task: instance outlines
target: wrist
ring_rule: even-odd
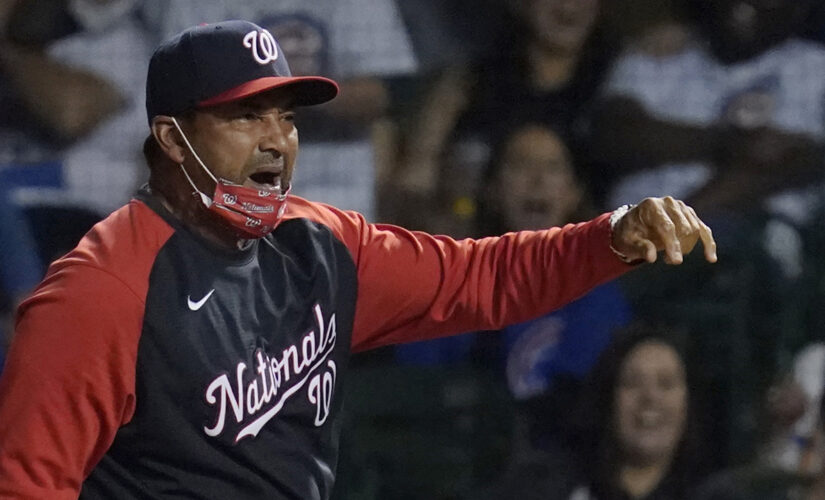
[[[636,205],[631,204],[626,204],[615,209],[611,214],[609,218],[610,232],[610,250],[622,261],[629,264],[634,263],[634,259],[630,258],[622,252],[616,249],[613,243],[614,241],[614,234],[619,223]]]

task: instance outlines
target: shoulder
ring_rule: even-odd
[[[51,265],[47,274],[46,282],[57,276],[71,276],[77,273],[105,274],[111,276],[114,280],[123,284],[137,294],[142,295],[148,285],[148,277],[158,253],[174,232],[173,228],[141,201],[133,200],[130,203],[119,209],[97,224],[85,235],[74,249]]]
[[[74,249],[51,265],[44,279],[27,299],[19,306],[15,331],[15,342],[21,352],[36,353],[54,350],[55,345],[61,346],[59,359],[62,366],[70,371],[88,362],[89,356],[103,358],[114,354],[129,362],[134,360],[137,342],[140,334],[151,271],[158,253],[174,230],[144,203],[134,200],[93,227]]]
[[[754,498],[766,500],[783,500],[790,498],[789,493],[800,487],[804,482],[803,478],[792,473],[758,465],[750,465],[721,471],[711,475],[698,486],[696,496],[697,500],[748,500]]]
[[[297,196],[290,195],[286,212],[284,216],[284,221],[304,219],[326,227],[340,240],[349,247],[358,241],[362,233],[369,225],[361,214],[353,211],[346,211],[323,203],[310,201]]]

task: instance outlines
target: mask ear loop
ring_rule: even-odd
[[[205,165],[193,148],[178,123],[175,117],[171,117],[174,125],[181,135],[187,147],[207,174],[218,184],[218,181]],[[213,200],[203,192],[199,190],[191,178],[183,164],[179,162],[179,165],[187,180],[194,190],[193,194],[198,195],[203,204],[208,208],[212,206]]]
[[[206,166],[192,146],[182,129],[179,125],[175,117],[171,117],[173,123],[183,139],[187,147],[202,168],[216,184],[221,183]],[[199,195],[206,206],[210,207],[213,201],[206,195],[199,190],[198,190],[182,164],[179,164],[190,184],[198,195]],[[291,183],[287,183],[286,190],[282,190],[277,196],[278,201],[284,201],[291,190]],[[237,185],[236,184],[223,181],[228,184]]]
[[[215,183],[217,184],[218,180],[205,165],[197,153],[191,145],[191,144],[179,125],[175,117],[171,117],[174,125],[181,135],[187,147],[194,156],[199,164]]]
[[[204,205],[208,208],[213,204],[213,201],[204,193],[199,190],[195,185],[191,178],[182,164],[178,164],[184,174],[187,180],[194,190],[193,194],[198,195]]]

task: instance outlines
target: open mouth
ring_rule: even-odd
[[[253,183],[256,188],[260,189],[273,190],[280,189],[281,183],[281,177],[279,172],[273,171],[260,171],[250,175],[249,180]]]
[[[638,426],[646,429],[657,428],[665,423],[664,414],[660,411],[650,410],[644,410],[635,415],[635,420]]]

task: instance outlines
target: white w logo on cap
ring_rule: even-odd
[[[253,57],[259,64],[264,65],[276,60],[278,57],[278,51],[275,39],[271,33],[265,29],[251,31],[244,36],[243,43],[245,47],[251,49]]]

